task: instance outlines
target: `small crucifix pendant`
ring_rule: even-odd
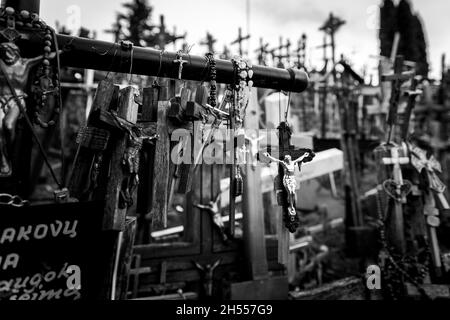
[[[183,55],[180,53],[177,54],[177,59],[173,60],[173,63],[177,63],[179,64],[178,75],[178,80],[181,80],[182,72],[183,68],[183,64],[188,62],[187,60],[183,60]]]

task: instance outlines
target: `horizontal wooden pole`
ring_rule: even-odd
[[[57,34],[58,47],[64,51],[61,57],[62,66],[126,73],[178,79],[179,64],[174,62],[178,53],[162,51],[144,47],[123,48],[121,44]],[[254,73],[252,78],[255,87],[294,92],[302,92],[308,87],[308,77],[305,72],[297,69],[292,69],[291,73],[285,69],[254,65],[253,69]],[[209,73],[207,60],[204,56],[186,55],[182,58],[188,62],[183,65],[182,80],[208,81]],[[228,60],[216,59],[217,83],[232,84],[235,78],[235,74],[232,62]]]

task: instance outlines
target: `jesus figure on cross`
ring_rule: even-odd
[[[285,155],[284,159],[280,160],[271,156],[267,151],[264,155],[272,161],[279,163],[282,165],[284,173],[283,178],[283,184],[288,194],[288,209],[290,215],[296,215],[295,205],[295,191],[297,186],[294,174],[295,172],[295,165],[302,162],[306,158],[310,156],[309,152],[305,152],[302,156],[293,161],[292,160],[290,155]]]

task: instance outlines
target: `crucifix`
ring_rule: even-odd
[[[179,64],[178,69],[178,79],[181,80],[183,68],[183,65],[188,62],[187,60],[183,60],[183,54],[180,50],[177,54],[177,59],[173,60],[173,63],[178,64]]]
[[[391,91],[389,111],[387,121],[388,127],[387,146],[391,141],[392,137],[394,128],[397,125],[398,107],[400,96],[401,86],[403,82],[408,80],[413,77],[413,72],[402,72],[403,70],[404,59],[403,56],[397,56],[394,62],[394,70],[393,74],[386,75],[382,75],[381,81],[392,81],[392,87]]]
[[[151,37],[152,42],[154,42],[154,45],[160,49],[160,50],[164,50],[166,45],[170,43],[180,39],[184,39],[186,35],[177,36],[176,34],[172,34],[167,31],[166,28],[164,20],[164,15],[160,15],[160,19],[159,32],[155,35]]]
[[[424,210],[425,220],[428,227],[428,232],[431,249],[431,254],[435,271],[435,275],[439,278],[442,274],[442,268],[441,253],[438,238],[436,233],[436,229],[440,224],[439,211],[435,203],[435,196],[440,202],[441,206],[444,210],[448,210],[449,206],[444,194],[443,194],[446,188],[445,184],[440,180],[437,174],[442,172],[442,168],[439,162],[435,159],[433,155],[429,156],[426,151],[412,144],[409,145],[411,156],[411,165],[421,174],[425,169],[426,177],[426,186],[424,192]]]
[[[242,57],[244,54],[242,46],[243,41],[248,40],[250,39],[250,35],[242,36],[242,30],[239,26],[238,31],[238,38],[232,42],[231,41],[231,45],[239,44],[238,45],[239,55]]]
[[[227,60],[230,59],[230,51],[226,45],[224,45],[222,53],[220,54],[220,58],[223,59]]]
[[[382,185],[383,188],[393,203],[394,209],[389,226],[393,229],[390,234],[393,246],[396,247],[400,254],[404,254],[406,250],[406,246],[404,234],[404,227],[403,206],[406,202],[406,196],[411,190],[412,186],[410,182],[403,179],[401,165],[409,164],[410,161],[408,157],[400,157],[400,148],[396,147],[391,147],[390,150],[391,157],[382,157],[382,164],[392,166],[392,173],[393,179],[385,180]]]
[[[205,46],[208,48],[208,52],[213,53],[215,52],[214,48],[214,44],[217,42],[217,38],[216,40],[211,33],[207,32],[206,38],[204,41],[200,42],[200,44]]]

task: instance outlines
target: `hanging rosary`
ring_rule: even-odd
[[[242,128],[243,122],[244,122],[246,109],[249,102],[249,97],[252,86],[253,88],[253,83],[252,79],[253,75],[252,65],[250,61],[245,60],[240,57],[233,57],[232,62],[234,67],[235,77],[235,81],[233,89],[233,103],[231,113],[230,129],[236,130]],[[233,182],[234,192],[235,197],[242,195],[243,191],[243,180],[239,164],[237,164]],[[236,149],[235,145],[233,162],[236,163],[237,160]]]

